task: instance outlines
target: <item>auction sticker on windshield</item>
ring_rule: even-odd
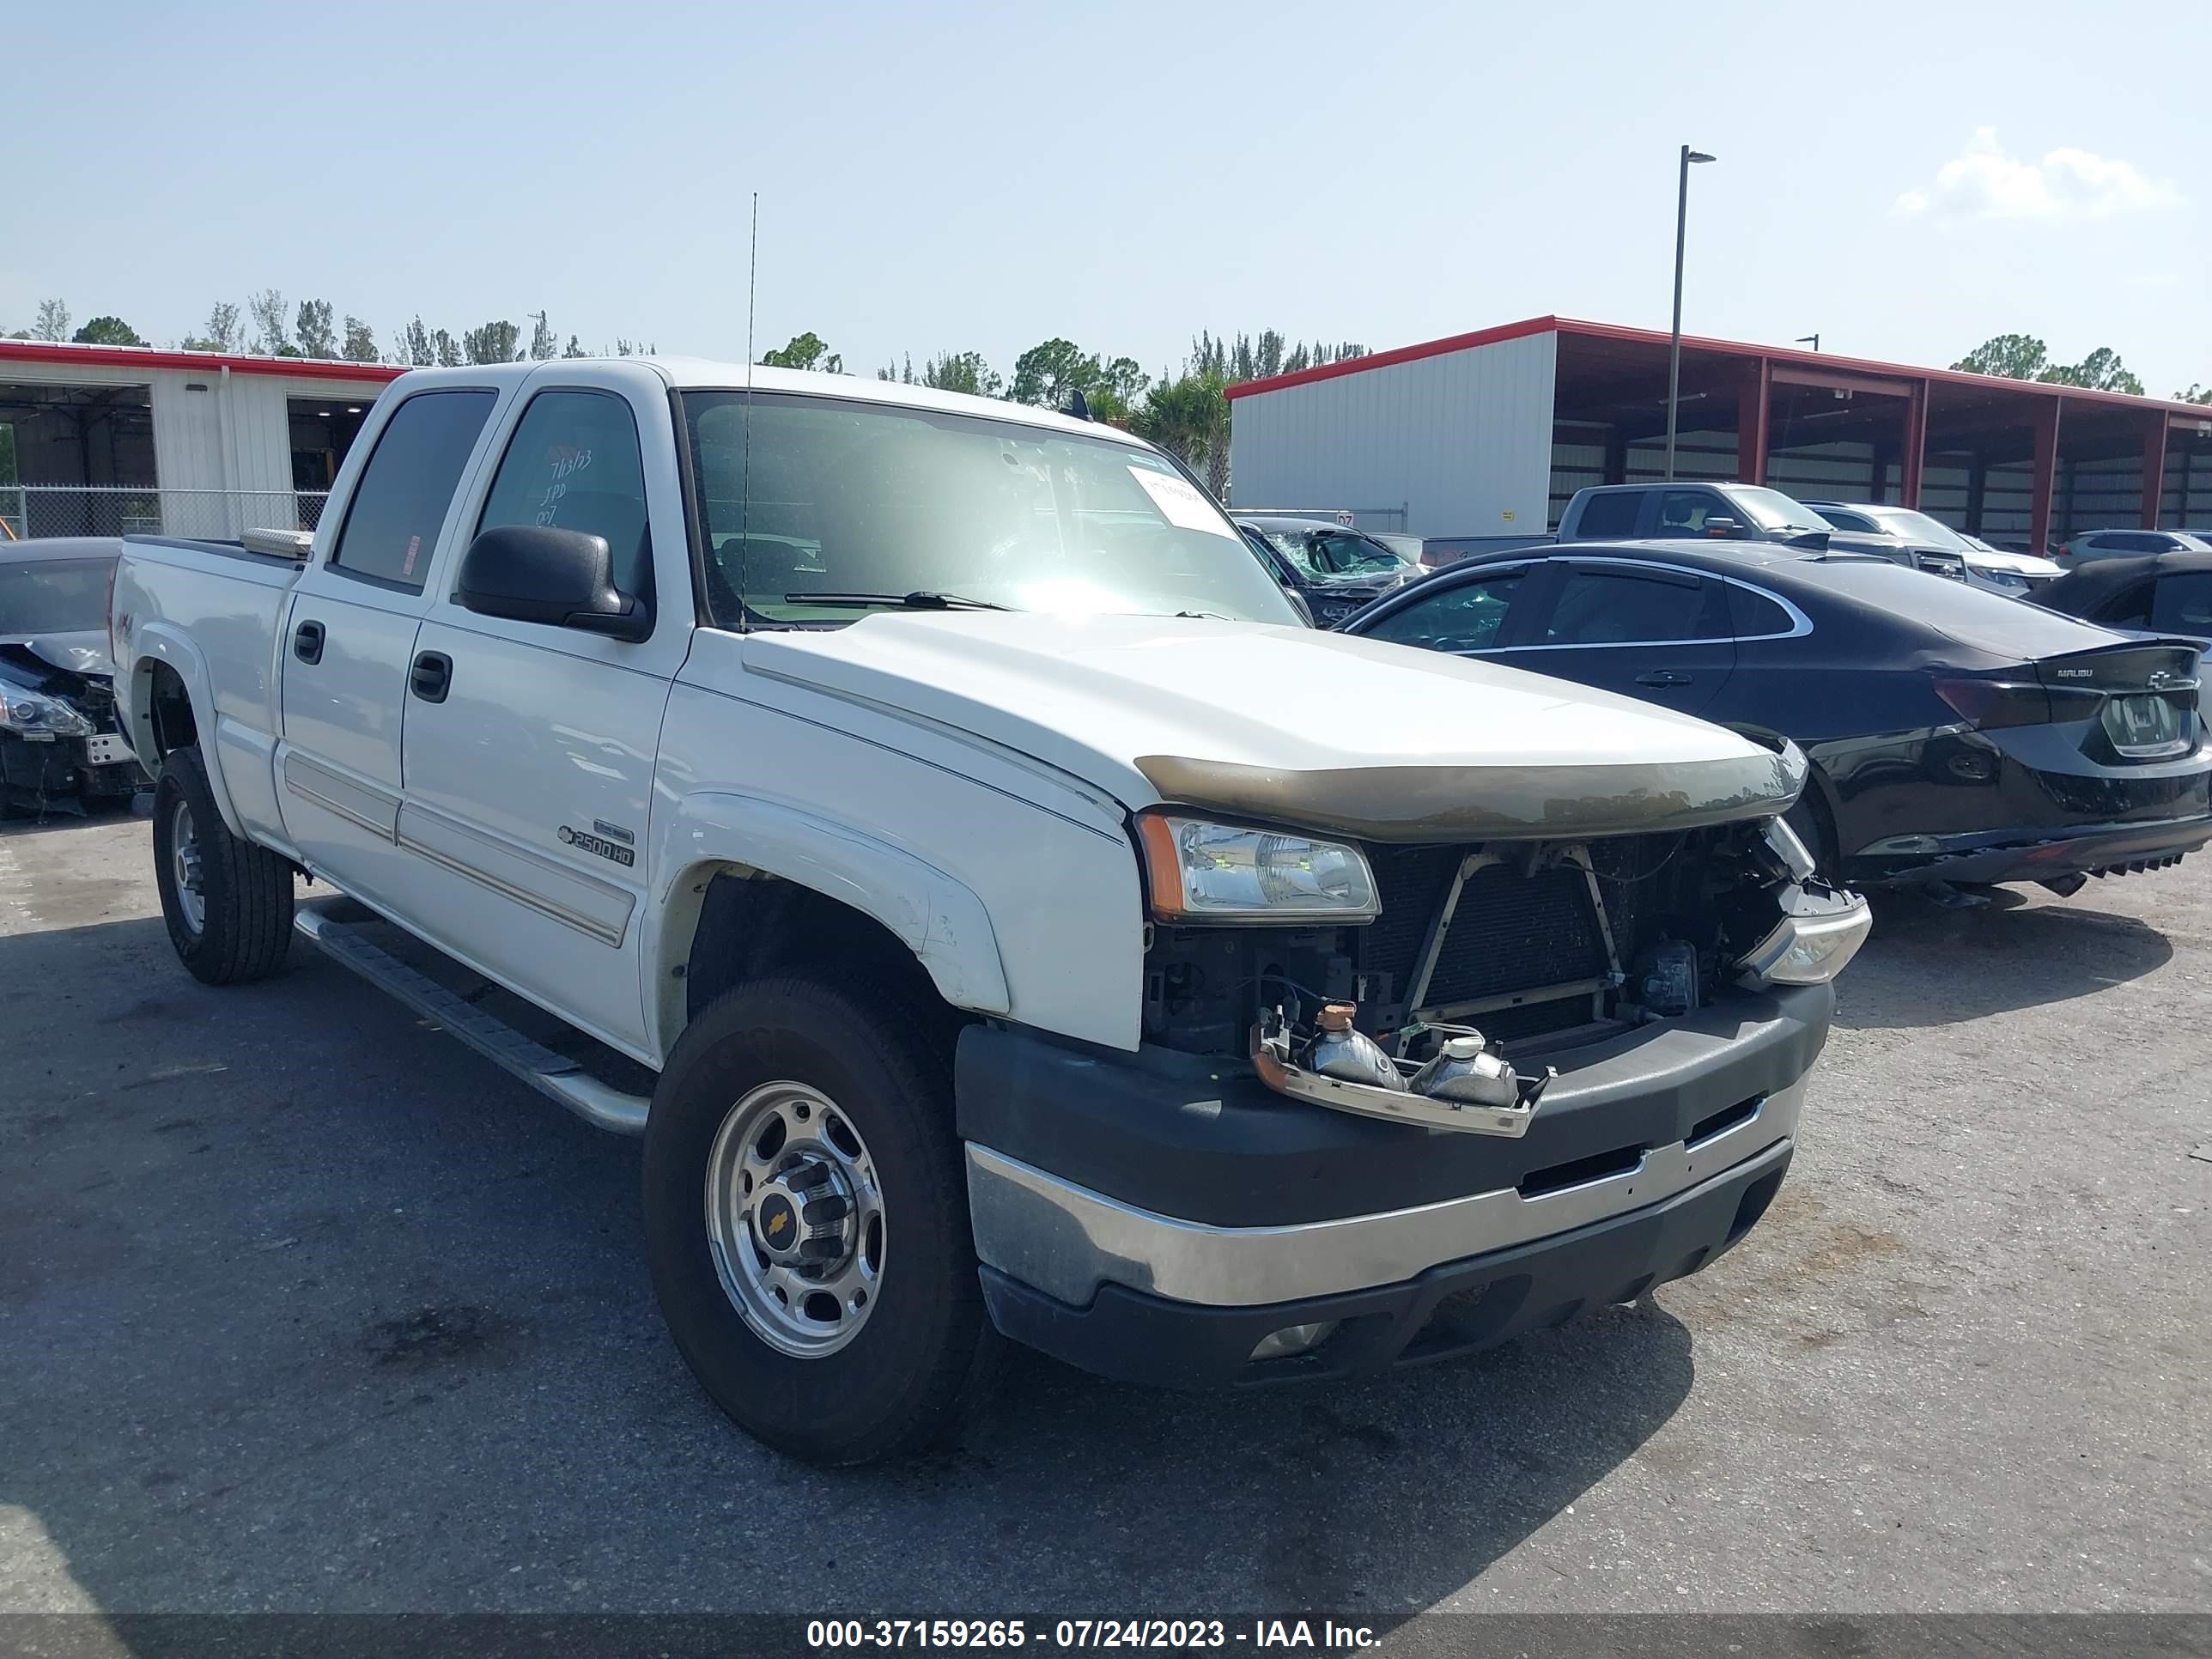
[[[1199,490],[1180,477],[1132,465],[1127,467],[1132,477],[1145,489],[1164,518],[1176,527],[1217,533],[1235,541],[1237,538],[1224,517]]]

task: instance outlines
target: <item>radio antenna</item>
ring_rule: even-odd
[[[751,221],[749,275],[745,380],[742,446],[740,534],[738,592],[738,632],[748,632],[749,605],[746,569],[750,544],[750,460],[754,349],[754,327],[757,280],[758,191],[751,193]]]

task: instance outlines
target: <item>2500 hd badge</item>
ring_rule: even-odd
[[[634,866],[635,854],[632,848],[590,833],[577,830],[568,825],[561,825],[556,833],[561,842],[605,859],[627,867]]]

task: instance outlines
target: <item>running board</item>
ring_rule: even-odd
[[[428,977],[373,942],[353,925],[332,920],[311,902],[298,907],[294,927],[335,960],[442,1028],[500,1066],[594,1126],[618,1133],[638,1135],[645,1131],[650,1098],[621,1092],[591,1075],[578,1061],[552,1050]]]

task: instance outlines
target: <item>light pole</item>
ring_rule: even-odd
[[[1678,411],[1681,325],[1681,306],[1688,169],[1692,163],[1711,162],[1717,158],[1683,144],[1680,150],[1672,329],[1670,343],[1664,477],[1674,479]]]

